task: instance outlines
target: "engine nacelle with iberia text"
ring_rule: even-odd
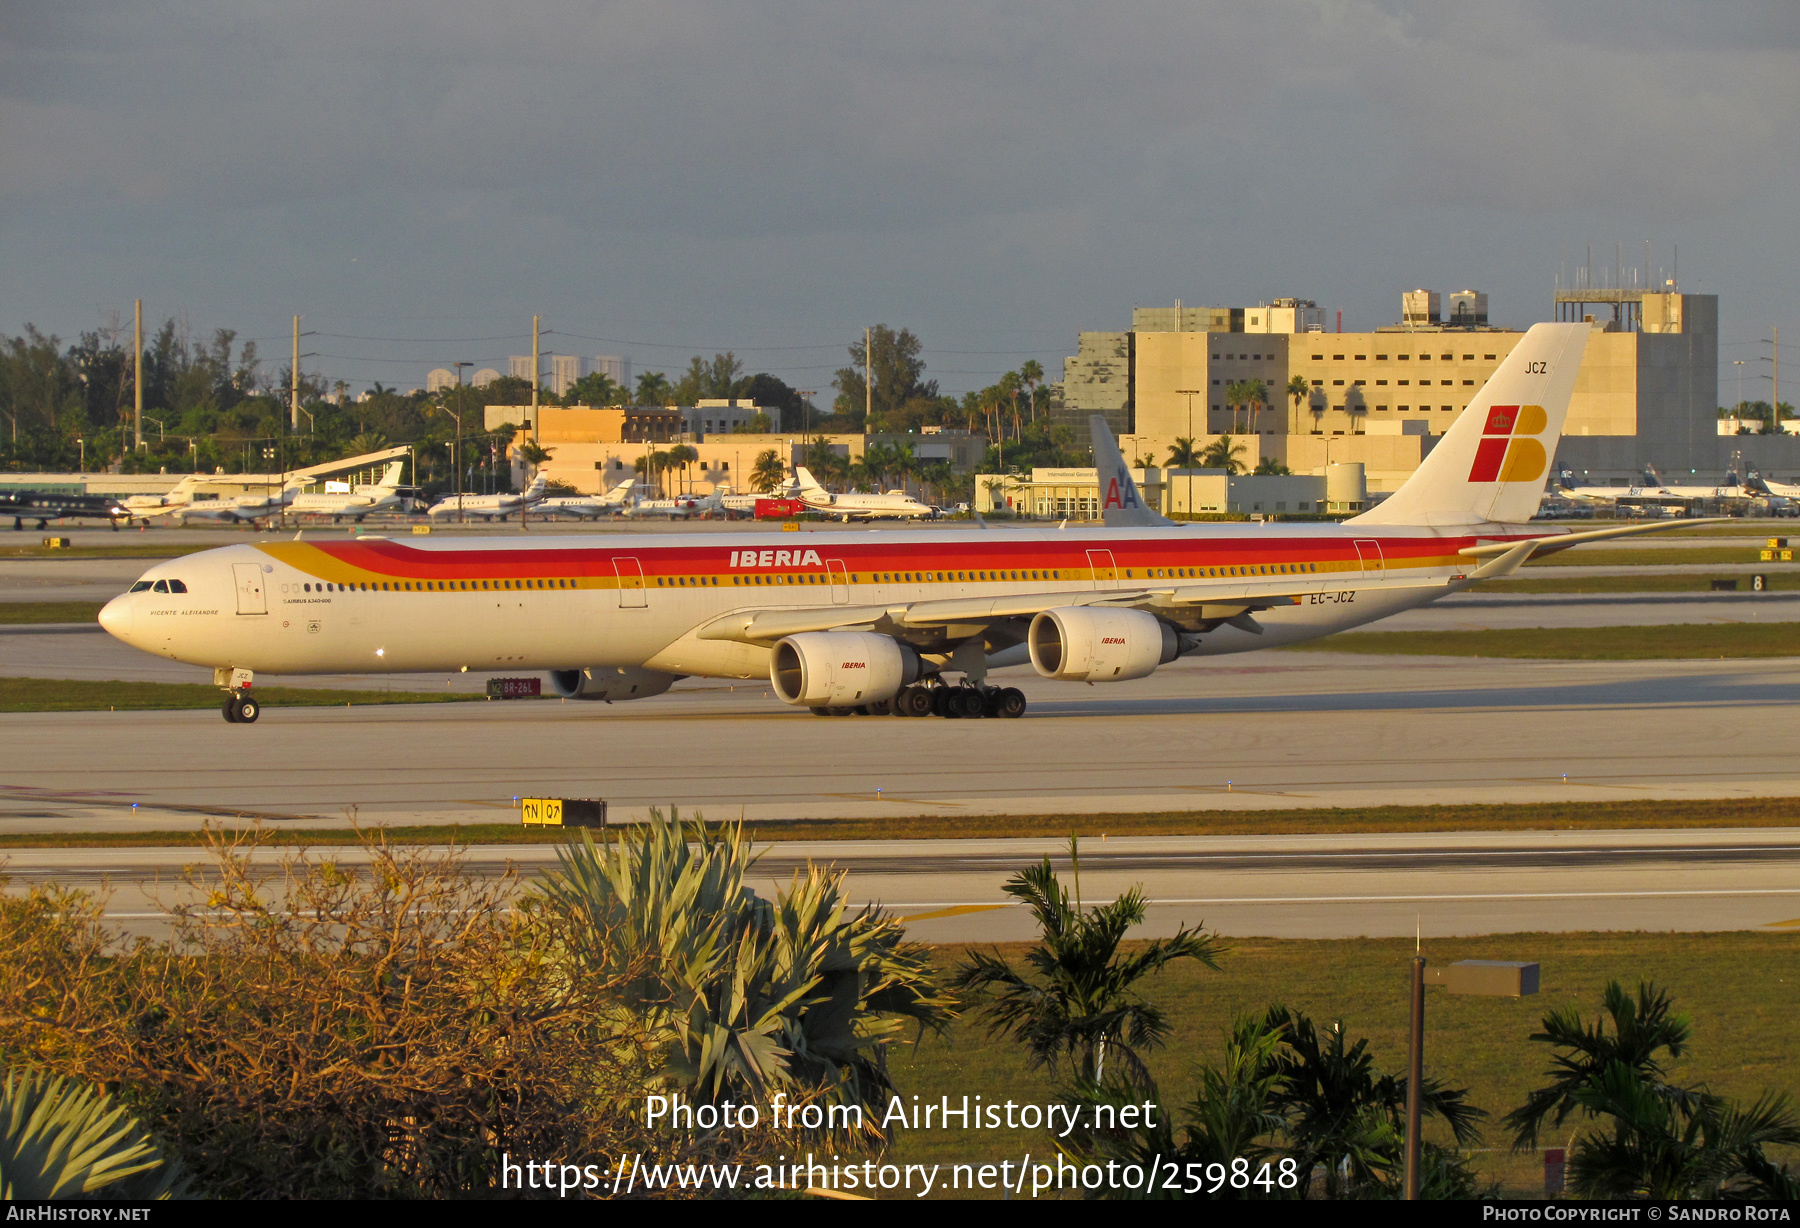
[[[775,694],[787,704],[811,707],[853,707],[891,699],[904,687],[919,678],[920,660],[911,647],[885,635],[867,632],[807,632],[788,636],[777,643],[771,656],[770,677]]]
[[[1182,648],[1176,629],[1147,613],[1131,609],[1072,606],[1043,610],[1032,619],[1027,637],[1032,665],[1042,677],[1064,681],[1124,681],[1148,676],[1160,665],[1174,660]]]

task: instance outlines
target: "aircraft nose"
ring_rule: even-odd
[[[98,620],[102,628],[116,638],[128,642],[133,620],[133,605],[124,594],[114,598],[103,607],[98,616]]]

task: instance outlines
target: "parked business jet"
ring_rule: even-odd
[[[388,465],[380,481],[371,485],[344,486],[341,490],[318,493],[301,493],[294,497],[288,509],[297,514],[330,515],[335,519],[348,515],[359,523],[369,514],[377,512],[409,510],[418,488],[400,484],[405,462],[395,461]]]
[[[1110,684],[1144,677],[1180,656],[1226,654],[1302,642],[1382,619],[1515,571],[1533,556],[1578,544],[1673,527],[1674,521],[1577,531],[1528,525],[1543,492],[1590,327],[1549,323],[1534,325],[1406,483],[1383,503],[1344,523],[1173,524],[1146,507],[1104,419],[1091,419],[1105,528],[868,533],[712,533],[245,543],[160,562],[100,613],[101,626],[120,640],[164,657],[213,667],[228,720],[253,721],[260,711],[251,686],[256,674],[543,669],[564,698],[624,700],[660,694],[681,676],[769,680],[780,701],[820,713],[1019,717],[1026,708],[1022,692],[987,685],[990,668],[1027,662],[1045,679]]]
[[[796,466],[794,478],[798,496],[809,509],[848,521],[852,519],[899,518],[930,518],[937,515],[937,509],[899,490],[878,494],[855,492],[843,494],[834,494],[826,490],[805,466]]]
[[[49,492],[26,489],[0,490],[0,517],[13,516],[13,530],[21,530],[25,519],[35,520],[37,529],[45,529],[50,521],[68,519],[108,519],[116,531],[121,520],[130,520],[130,512],[117,500],[106,496]]]
[[[451,495],[431,507],[428,513],[432,518],[454,516],[460,511],[465,517],[476,516],[488,521],[498,518],[502,520],[512,514],[521,512],[544,500],[548,480],[540,473],[524,492],[489,495]]]
[[[592,495],[558,496],[544,498],[537,504],[537,510],[544,514],[571,515],[585,520],[618,514],[624,510],[626,500],[637,483],[636,478],[627,478],[609,491]]]
[[[183,524],[193,520],[206,520],[233,523],[250,523],[280,515],[303,491],[304,481],[296,480],[281,488],[265,493],[250,493],[228,498],[207,499],[197,498],[169,509],[164,514]]]
[[[690,495],[679,495],[668,498],[658,499],[636,499],[625,510],[625,515],[632,518],[653,518],[686,519],[708,510],[703,497]]]

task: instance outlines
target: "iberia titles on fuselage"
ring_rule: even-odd
[[[1374,621],[1515,570],[1534,554],[1662,525],[1548,533],[1527,524],[1541,496],[1589,329],[1586,325],[1536,325],[1402,489],[1374,509],[1342,524],[1173,524],[1143,507],[1115,442],[1097,417],[1093,434],[1108,527],[813,533],[564,536],[526,540],[296,541],[225,547],[158,564],[102,612],[102,626],[123,641],[170,658],[210,666],[238,700],[254,674],[548,670],[558,694],[622,700],[660,693],[679,677],[768,678],[783,701],[817,710],[1017,715],[1025,704],[1016,690],[986,685],[988,669],[1028,661],[1046,678],[1094,682],[1138,679],[1179,656],[1224,654],[1308,640]]]

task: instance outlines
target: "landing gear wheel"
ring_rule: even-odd
[[[1015,688],[1008,687],[1000,690],[997,711],[997,716],[1008,719],[1016,719],[1024,715],[1027,707],[1027,700],[1023,693]]]
[[[942,718],[955,719],[961,715],[954,707],[952,693],[948,687],[936,687],[931,690],[931,710],[933,715]]]
[[[255,698],[247,694],[234,697],[235,714],[234,719],[236,723],[254,723],[260,714],[260,704]]]
[[[237,696],[228,693],[224,698],[222,704],[222,716],[229,723],[237,723]]]
[[[896,710],[895,701],[891,699],[885,699],[865,705],[864,711],[869,715],[882,716],[894,714]]]
[[[952,692],[951,697],[946,703],[947,715],[953,715],[964,718],[981,718],[984,714],[985,698],[981,691],[974,688],[961,688]]]
[[[894,708],[896,715],[916,718],[932,716],[934,710],[932,688],[912,686],[901,691],[894,701]]]

